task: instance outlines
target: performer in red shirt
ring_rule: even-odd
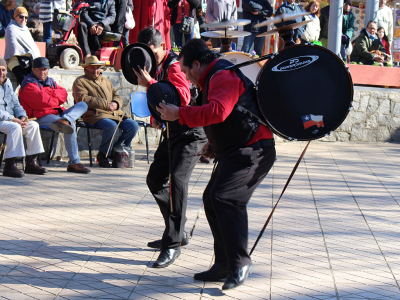
[[[167,267],[180,255],[180,247],[190,243],[184,228],[186,220],[186,211],[189,179],[198,159],[198,155],[202,147],[207,141],[202,127],[187,125],[169,122],[169,135],[171,159],[170,163],[172,172],[171,188],[173,201],[173,213],[171,213],[168,182],[169,178],[168,143],[166,129],[163,133],[163,139],[154,155],[154,160],[150,167],[147,177],[147,184],[157,203],[164,218],[166,226],[162,239],[147,243],[150,248],[161,248],[160,255],[152,267],[159,268]],[[182,107],[188,106],[191,100],[190,83],[185,77],[179,66],[178,57],[174,52],[167,50],[160,32],[153,28],[147,28],[138,33],[138,42],[148,45],[155,55],[157,63],[156,79],[152,78],[146,70],[141,70],[140,75],[135,71],[139,84],[147,88],[161,80],[168,80],[175,86],[179,93]],[[159,129],[164,125],[151,116],[151,126]]]
[[[253,192],[265,177],[274,163],[276,155],[272,131],[257,121],[261,116],[256,100],[256,94],[253,84],[239,69],[229,70],[223,70],[233,64],[226,60],[217,60],[202,39],[193,39],[183,46],[179,56],[179,62],[182,70],[190,81],[202,90],[202,97],[198,99],[198,106],[178,107],[170,104],[166,105],[161,103],[158,110],[161,114],[161,118],[169,121],[178,120],[181,125],[185,124],[190,127],[203,126],[209,142],[202,148],[202,153],[208,157],[214,157],[218,163],[204,192],[203,197],[205,211],[214,239],[215,264],[207,271],[193,275],[196,280],[211,281],[226,279],[222,289],[230,289],[240,285],[246,280],[253,267],[248,251],[248,223],[246,206]],[[238,105],[251,112],[252,116],[243,113],[236,109]]]

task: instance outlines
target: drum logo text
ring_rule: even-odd
[[[319,57],[320,56],[312,55],[307,55],[305,56],[300,56],[286,60],[273,67],[272,70],[273,71],[277,72],[290,71],[305,67],[316,61]]]

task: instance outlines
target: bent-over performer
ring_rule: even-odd
[[[165,229],[161,240],[149,242],[148,246],[152,248],[161,248],[160,255],[152,267],[163,268],[172,264],[181,252],[180,247],[189,244],[188,236],[184,230],[186,219],[186,212],[188,192],[188,183],[193,170],[199,158],[197,156],[206,142],[206,138],[202,128],[195,126],[189,127],[189,125],[169,122],[169,133],[171,161],[168,160],[168,150],[167,131],[163,131],[163,138],[154,155],[154,160],[150,167],[147,177],[147,184],[159,207],[165,222]],[[169,80],[179,91],[182,107],[187,106],[191,102],[190,82],[185,79],[185,74],[181,70],[175,53],[166,49],[166,45],[160,32],[153,28],[148,28],[139,32],[137,40],[141,43],[148,45],[154,53],[157,63],[156,79],[152,79],[147,70],[141,70],[141,74],[137,74],[138,78],[138,84],[147,87],[161,80]],[[173,205],[173,213],[171,213],[169,197],[169,162],[171,166],[172,174],[171,186]],[[163,124],[152,117],[151,122],[152,127],[161,129]]]
[[[179,119],[179,123],[191,127],[204,126],[204,130],[209,141],[202,149],[203,154],[215,159],[218,163],[204,192],[203,197],[205,211],[214,239],[215,264],[207,271],[193,275],[196,280],[215,281],[226,279],[222,289],[232,289],[244,283],[253,267],[248,251],[248,220],[246,206],[253,192],[265,177],[273,165],[276,156],[272,131],[258,122],[254,118],[244,114],[235,109],[235,105],[240,105],[255,115],[261,117],[257,103],[255,90],[253,84],[239,69],[231,70],[222,70],[233,64],[226,60],[217,60],[204,41],[200,39],[189,40],[183,47],[179,55],[179,62],[181,69],[189,80],[202,90],[202,97],[197,100],[199,106],[182,107],[160,104],[161,118],[170,121]]]

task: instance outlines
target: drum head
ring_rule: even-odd
[[[350,74],[341,59],[327,49],[319,46],[298,45],[281,50],[278,54],[267,62],[259,73],[257,85],[257,97],[260,109],[263,115],[273,132],[286,139],[303,141],[319,139],[339,127],[346,117],[349,111],[353,97],[353,85]]]
[[[253,60],[252,59],[249,53],[238,52],[233,51],[231,52],[222,53],[226,56],[224,56],[219,59],[224,59],[229,61],[234,64],[237,64],[249,61]],[[262,64],[258,63],[254,63],[244,67],[241,67],[240,69],[244,75],[250,79],[253,83],[256,83],[257,77],[261,69]]]

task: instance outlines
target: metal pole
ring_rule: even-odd
[[[329,15],[328,40],[328,49],[340,56],[341,39],[342,33],[343,11],[343,0],[331,0],[330,3]]]
[[[364,27],[366,27],[369,21],[377,21],[377,12],[379,8],[379,0],[366,0],[366,4],[365,17]]]

